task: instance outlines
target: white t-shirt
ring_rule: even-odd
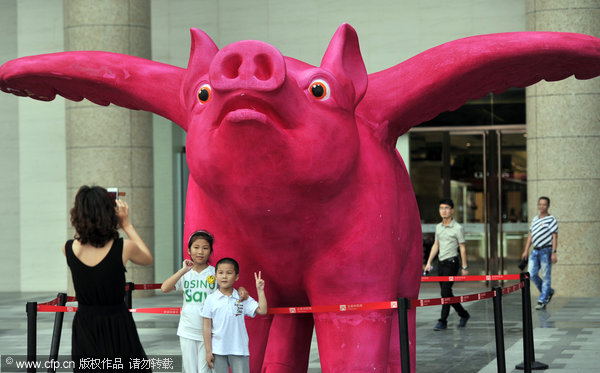
[[[212,319],[212,353],[218,355],[228,355],[249,356],[249,351],[248,344],[249,340],[245,324],[244,316],[254,317],[258,304],[252,297],[248,297],[245,301],[241,302],[237,290],[234,289],[231,296],[224,295],[221,291],[216,291],[207,298],[201,316]]]
[[[203,341],[203,319],[201,312],[208,296],[216,291],[217,287],[215,276],[215,268],[210,265],[199,273],[192,269],[182,276],[175,285],[176,290],[183,290],[183,304],[181,312],[177,335],[186,338],[194,340]]]

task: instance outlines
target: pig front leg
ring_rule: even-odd
[[[396,311],[394,311],[394,317],[392,317],[392,329],[390,337],[389,350],[388,368],[387,372],[401,372],[400,336],[399,335],[398,317]],[[414,307],[408,310],[409,342],[409,355],[411,366],[411,372],[415,372],[416,364],[415,360],[416,352],[416,333],[415,329],[416,317],[416,310]]]
[[[268,315],[266,316],[257,316],[254,318],[245,318],[246,327],[249,338],[250,366],[250,373],[260,373],[262,368],[263,361],[265,354],[269,333],[274,316]]]
[[[287,373],[306,372],[308,367],[311,343],[314,325],[313,316],[310,314],[291,314],[289,315],[275,315],[270,329],[266,351],[262,368],[262,373]]]

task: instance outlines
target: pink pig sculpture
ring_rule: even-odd
[[[238,41],[219,50],[212,40],[200,30],[192,29],[192,47],[187,69],[120,54],[104,52],[68,52],[20,58],[0,66],[0,90],[49,102],[58,94],[75,102],[85,98],[99,105],[114,104],[136,110],[147,110],[171,120],[187,131],[187,158],[191,174],[187,195],[185,237],[200,228],[216,234],[215,260],[227,256],[238,259],[242,269],[239,284],[253,290],[253,271],[263,271],[269,307],[348,304],[394,300],[399,297],[418,298],[422,260],[421,229],[417,206],[407,171],[395,148],[397,138],[410,128],[489,92],[501,92],[512,86],[523,87],[541,80],[560,80],[572,75],[582,80],[600,75],[600,40],[587,35],[543,32],[495,34],[466,38],[438,46],[386,70],[371,74],[366,73],[355,30],[343,23],[333,37],[318,68],[281,54],[275,47],[260,41]],[[401,371],[397,317],[391,309],[294,315],[278,315],[248,320],[252,372],[306,372],[313,327],[317,334],[321,365],[324,372]],[[409,312],[412,371],[415,367],[415,309]]]

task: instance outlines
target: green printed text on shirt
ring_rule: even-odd
[[[215,281],[208,278],[205,280],[198,280],[184,281],[183,285],[185,296],[185,302],[203,302],[206,298],[208,296],[207,289],[215,289],[216,285]]]

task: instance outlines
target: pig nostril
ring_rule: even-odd
[[[273,73],[273,68],[271,58],[264,54],[259,54],[254,57],[254,62],[256,67],[255,72],[256,78],[260,80],[265,81],[271,78]]]
[[[256,90],[262,92],[269,92],[281,87],[285,81],[286,75],[285,60],[279,51],[265,43],[250,40],[234,43],[220,50],[210,64],[209,75],[210,82],[215,91],[250,90]]]
[[[239,75],[239,69],[242,63],[242,57],[238,54],[231,54],[224,59],[222,65],[222,71],[224,76],[230,79],[236,79]]]

